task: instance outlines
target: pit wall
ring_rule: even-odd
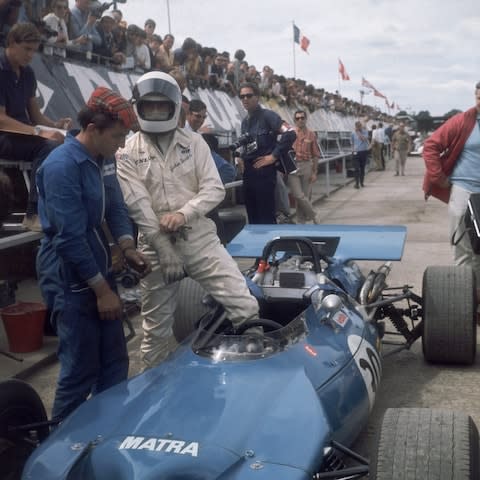
[[[116,72],[100,65],[72,63],[59,57],[36,55],[32,63],[37,78],[39,101],[42,112],[52,119],[64,117],[70,117],[76,119],[77,113],[85,104],[93,90],[98,86],[107,86],[117,91],[126,98],[131,98],[131,88],[139,77],[139,73]],[[184,92],[188,98],[199,98],[207,105],[208,115],[206,126],[226,141],[230,141],[232,136],[239,135],[241,120],[245,112],[238,98],[232,98],[224,92],[205,89],[199,89],[194,92]],[[308,128],[318,132],[345,132],[353,130],[355,118],[330,111],[320,109],[308,115]],[[271,99],[263,105],[277,112],[284,120],[293,125],[293,115],[297,108],[290,108],[285,105],[280,106],[277,101]]]

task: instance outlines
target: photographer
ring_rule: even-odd
[[[52,11],[42,18],[46,27],[48,27],[50,33],[55,31],[57,35],[49,34],[46,42],[56,47],[65,48],[68,46],[72,46],[76,43],[70,40],[69,39],[66,21],[68,12],[68,0],[53,0],[51,5]]]
[[[247,111],[247,115],[243,120],[241,126],[242,136],[249,135],[248,139],[241,148],[238,162],[240,169],[243,173],[243,184],[245,204],[250,224],[276,224],[275,208],[276,162],[291,149],[296,137],[295,131],[282,120],[280,116],[271,110],[263,109],[259,104],[259,88],[257,84],[248,82],[241,85],[239,96],[244,107]]]
[[[101,45],[101,39],[95,27],[96,21],[101,17],[101,13],[91,9],[91,0],[76,0],[74,5],[71,10],[69,29],[69,37],[74,41],[76,48],[84,52],[91,52],[93,48],[93,45]]]

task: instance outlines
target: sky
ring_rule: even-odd
[[[276,73],[289,77],[295,76],[329,92],[339,91],[343,96],[360,102],[361,90],[367,91],[362,102],[387,112],[385,100],[376,97],[360,85],[363,77],[392,102],[413,115],[426,110],[433,116],[442,115],[454,109],[463,110],[474,106],[474,88],[480,77],[480,0],[269,0],[126,0],[125,4],[117,4],[128,23],[134,23],[142,27],[146,18],[153,18],[157,24],[156,32],[162,36],[170,30],[175,36],[175,49],[189,36],[204,46],[213,47],[220,51],[229,51],[232,56],[241,47],[246,53],[246,60],[260,71],[264,65],[269,65]],[[307,55],[293,40],[293,22],[310,41]],[[351,80],[343,81],[339,79],[338,66],[340,57]]]

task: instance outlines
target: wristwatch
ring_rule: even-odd
[[[33,129],[34,129],[34,133],[33,133],[35,136],[39,136],[41,132],[41,128],[38,126],[34,126]]]

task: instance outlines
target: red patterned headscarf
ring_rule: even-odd
[[[135,131],[140,129],[135,112],[131,103],[127,100],[117,93],[105,87],[97,87],[91,95],[87,103],[87,107],[92,110],[98,112],[104,112],[116,117],[123,122],[126,128]]]

